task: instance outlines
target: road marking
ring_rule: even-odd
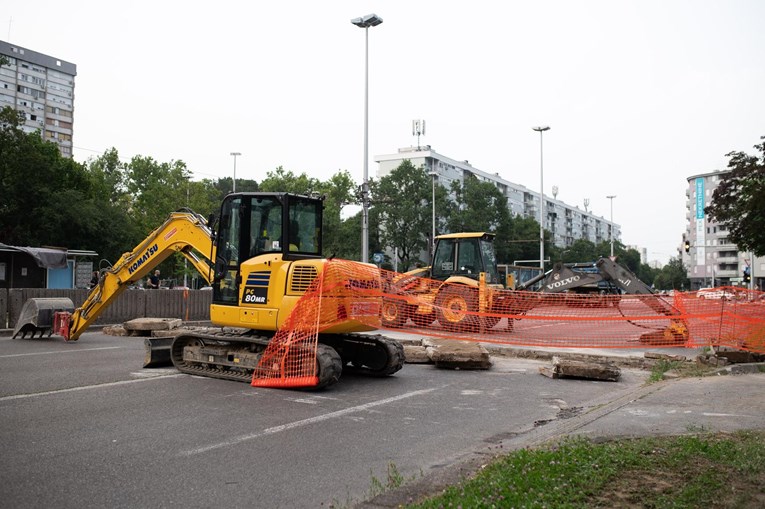
[[[349,408],[269,428],[262,430],[262,431],[233,438],[228,440],[180,452],[178,455],[187,457],[211,451],[217,449],[234,446],[247,441],[309,425],[340,417],[398,401],[412,397],[429,393],[439,388],[431,388],[411,392]]]
[[[701,414],[705,416],[716,417],[747,417],[751,418],[758,417],[758,416],[742,414],[715,413],[705,412],[704,412]]]
[[[64,351],[66,350],[59,351],[37,352],[30,353],[16,354],[0,355],[0,358],[8,358],[29,356],[46,355],[63,354],[84,352],[89,351],[95,351],[113,349],[119,349],[123,347],[115,346],[113,347],[106,347],[92,348]]]
[[[129,380],[84,386],[41,392],[37,393],[13,395],[11,396],[0,397],[0,402],[13,400],[33,398],[35,397],[51,395],[101,388],[118,386],[136,383],[153,380],[184,376],[181,372],[176,374],[162,375],[151,378],[145,378],[133,380]]]

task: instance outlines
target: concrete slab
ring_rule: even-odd
[[[124,329],[131,331],[145,331],[168,330],[180,327],[182,324],[182,320],[174,318],[137,318],[123,323]]]
[[[479,343],[445,339],[438,339],[430,338],[426,349],[429,356],[437,368],[448,369],[486,370],[491,368],[492,364],[488,351]]]

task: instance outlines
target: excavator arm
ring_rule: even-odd
[[[186,257],[208,283],[212,282],[213,266],[211,260],[215,260],[214,234],[204,218],[190,211],[173,212],[162,225],[153,231],[137,246],[130,252],[124,254],[111,268],[101,271],[98,284],[93,288],[84,303],[71,314],[55,321],[54,330],[69,340],[77,340],[83,331],[94,322],[101,312],[130,285],[144,278],[157,266],[175,252],[179,252]],[[197,253],[206,253],[207,258],[201,258]]]

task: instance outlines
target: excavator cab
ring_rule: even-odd
[[[217,247],[213,283],[213,303],[236,305],[240,295],[239,288],[243,281],[247,283],[248,275],[243,273],[242,264],[250,265],[264,259],[269,266],[278,262],[289,262],[308,259],[321,259],[322,221],[323,199],[284,193],[239,193],[227,195],[221,207],[220,220],[215,242]],[[252,296],[253,302],[260,302],[265,296],[268,280],[262,288],[256,288]]]

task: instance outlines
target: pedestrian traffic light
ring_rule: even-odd
[[[685,252],[688,253],[690,252],[690,243],[689,241],[685,241],[684,246]]]

